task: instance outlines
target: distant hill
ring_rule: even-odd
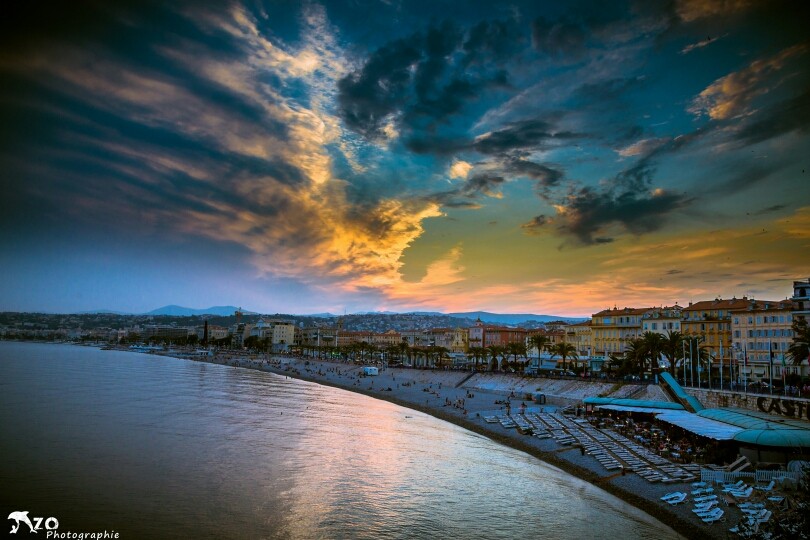
[[[99,309],[95,310],[77,312],[76,314],[81,315],[106,314],[119,315],[132,315],[132,313],[124,312],[108,309]]]
[[[480,318],[482,322],[501,324],[516,325],[528,321],[535,321],[544,323],[553,321],[580,322],[586,320],[582,318],[574,318],[551,315],[525,314],[500,314],[481,311],[476,312],[452,313],[446,314],[452,317],[474,320]]]
[[[235,313],[238,308],[233,306],[217,306],[201,309],[196,309],[173,305],[169,305],[154,310],[144,314],[147,315],[184,316],[205,315],[230,316]],[[253,312],[242,310],[243,314],[250,315],[256,314]]]

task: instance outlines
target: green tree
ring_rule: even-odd
[[[535,334],[537,335],[530,336],[528,341],[530,346],[536,348],[539,356],[543,351],[547,350],[547,349],[551,342],[547,335],[540,334]]]
[[[810,359],[810,330],[808,327],[808,322],[806,318],[797,316],[792,323],[793,339],[788,349],[788,353],[794,365],[798,365],[805,360]]]
[[[503,355],[504,351],[503,347],[496,345],[489,345],[486,349],[491,358],[492,362],[492,371],[497,371],[499,364],[498,362],[499,356]]]
[[[551,357],[560,356],[563,363],[563,371],[567,371],[567,361],[569,358],[573,360],[578,358],[575,346],[569,343],[561,342],[550,347],[549,350]]]
[[[468,349],[468,354],[473,357],[474,361],[474,367],[475,371],[478,371],[479,361],[486,357],[487,350],[482,347],[474,346]]]
[[[632,373],[641,375],[643,373],[646,360],[646,351],[642,338],[634,338],[629,341],[624,353],[624,369],[629,369],[629,372]]]
[[[518,363],[518,357],[525,357],[527,352],[525,344],[513,342],[514,343],[508,343],[505,348],[505,353],[513,356],[514,362],[517,367]],[[519,366],[522,372],[523,365]]]
[[[672,375],[676,376],[678,364],[678,360],[683,360],[683,348],[682,344],[684,338],[680,331],[669,331],[664,337],[661,351],[669,363],[669,370]]]
[[[659,364],[660,358],[665,347],[666,339],[664,336],[658,333],[648,331],[643,334],[641,338],[644,353],[643,358],[648,364],[649,370],[652,372],[656,372]]]

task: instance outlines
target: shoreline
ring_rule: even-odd
[[[498,410],[497,400],[504,395],[479,389],[472,390],[475,403],[467,406],[466,410],[435,402],[439,392],[458,395],[469,392],[467,388],[442,386],[442,379],[448,380],[447,374],[468,375],[462,372],[447,372],[427,370],[392,368],[380,372],[379,376],[360,377],[361,366],[329,362],[323,360],[288,357],[270,357],[279,363],[247,360],[243,358],[212,358],[192,358],[192,360],[262,371],[341,389],[379,399],[440,419],[532,456],[569,474],[602,489],[659,521],[685,538],[725,538],[729,524],[725,522],[707,526],[696,518],[687,505],[669,506],[658,499],[666,492],[692,490],[688,483],[663,485],[650,483],[635,474],[610,474],[602,468],[600,475],[596,460],[573,450],[579,447],[560,447],[556,443],[519,435],[516,430],[504,431],[499,424],[486,424],[479,412]],[[373,387],[373,382],[396,381],[397,376],[408,385],[408,392],[400,386]],[[430,394],[424,389],[438,386]],[[491,406],[481,403],[482,399],[490,402]],[[427,398],[422,403],[422,392]]]

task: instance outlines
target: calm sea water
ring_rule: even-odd
[[[30,516],[57,517],[60,531],[119,531],[122,538],[466,538],[567,538],[656,539],[677,537],[670,529],[609,494],[536,459],[429,416],[371,398],[261,372],[162,357],[72,346],[0,342],[0,495],[3,512],[28,510]]]

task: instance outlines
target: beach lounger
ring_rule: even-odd
[[[692,509],[693,512],[697,514],[704,514],[708,513],[714,509],[717,505],[717,501],[710,501],[704,505],[699,505]]]
[[[712,487],[706,487],[708,488],[698,489],[693,491],[690,493],[694,496],[700,496],[712,493],[715,491]]]
[[[754,486],[755,489],[767,492],[770,492],[775,486],[775,480],[771,480],[769,484],[766,486]]]
[[[705,488],[709,486],[708,485],[706,482],[695,482],[691,484],[691,487],[695,489]]]
[[[686,501],[688,496],[684,493],[680,493],[682,494],[678,497],[671,498],[666,500],[667,503],[674,506],[675,505],[680,504]]]
[[[702,522],[709,524],[713,523],[722,519],[724,514],[723,510],[718,508],[715,513],[714,513],[702,518]]]
[[[731,495],[738,499],[746,499],[750,497],[753,492],[753,487],[749,486],[746,490],[742,491],[733,491],[729,492]]]
[[[745,483],[741,480],[740,480],[735,483],[731,484],[724,484],[722,491],[725,492],[729,492],[735,490],[743,489],[745,487]]]
[[[708,510],[695,512],[696,515],[701,519],[715,515],[719,512],[723,513],[723,510],[719,508],[713,508]]]
[[[679,492],[673,492],[666,494],[659,499],[666,501],[665,500],[674,498],[678,498],[684,495],[685,495],[685,493]]]
[[[708,501],[715,500],[717,499],[717,495],[711,494],[713,495],[707,495],[695,498],[694,501],[696,503],[703,503]]]

